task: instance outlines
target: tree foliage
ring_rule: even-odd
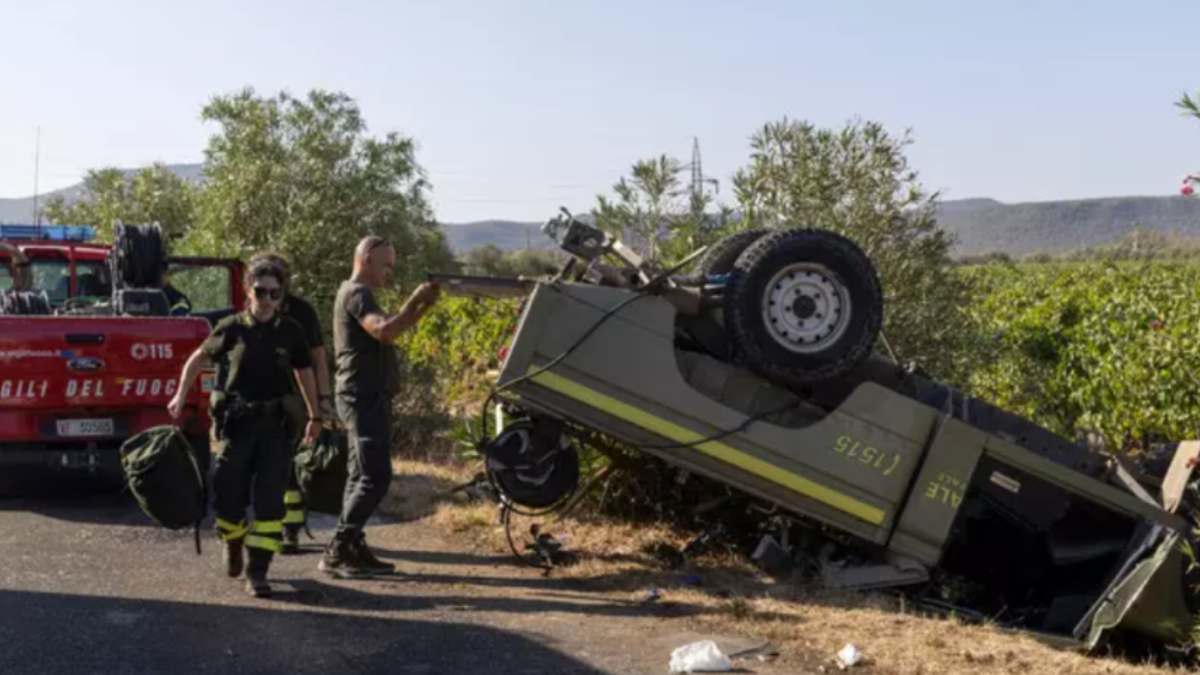
[[[426,196],[428,184],[415,158],[415,142],[394,132],[380,138],[370,137],[357,104],[345,94],[315,90],[302,99],[284,93],[265,98],[247,89],[231,95],[214,97],[202,110],[202,119],[218,126],[205,151],[205,188],[197,200],[197,226],[186,236],[185,247],[191,251],[243,257],[255,250],[271,247],[291,259],[295,287],[322,310],[330,308],[338,284],[349,275],[353,248],[361,237],[374,233],[391,241],[397,250],[396,282],[401,286],[415,283],[429,269],[446,269],[452,258],[432,215]]]
[[[1181,109],[1184,114],[1200,119],[1200,94],[1194,97],[1184,92],[1175,105]]]
[[[1140,447],[1153,440],[1196,438],[1200,429],[1200,348],[1193,336],[1200,314],[1193,292],[1200,283],[1200,267],[1193,262],[1167,261],[1132,262],[1091,261],[1011,265],[988,265],[962,270],[977,280],[978,298],[968,309],[985,339],[979,343],[970,385],[973,392],[1070,438],[1089,432],[1099,434],[1112,450]]]
[[[727,212],[722,210],[717,216],[708,213],[713,204],[713,197],[705,191],[685,188],[679,176],[684,167],[679,161],[666,155],[634,162],[630,177],[622,177],[613,187],[614,198],[599,195],[593,213],[598,227],[619,237],[650,262],[670,264],[693,250],[714,240],[723,228]]]
[[[45,208],[45,217],[52,222],[68,224],[87,224],[95,226],[103,239],[111,238],[114,223],[119,220],[129,224],[158,222],[169,239],[181,237],[193,221],[195,200],[199,188],[174,173],[163,164],[158,163],[130,174],[117,168],[105,168],[88,171],[83,182],[81,197],[69,204],[60,196],[51,199]]]
[[[816,128],[808,123],[784,119],[764,126],[752,136],[750,162],[733,176],[735,191],[742,213],[741,227],[791,228],[796,227],[829,229],[850,237],[862,247],[877,268],[885,294],[884,335],[900,360],[917,362],[936,376],[952,381],[961,381],[969,365],[966,359],[968,282],[956,272],[950,256],[952,240],[935,222],[936,194],[926,193],[903,153],[911,138],[890,136],[880,124],[854,122],[838,130]]]

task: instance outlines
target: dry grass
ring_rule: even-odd
[[[726,634],[741,634],[768,640],[797,668],[836,670],[829,659],[846,643],[856,644],[867,656],[863,672],[935,675],[959,673],[1041,675],[1106,673],[1134,675],[1183,671],[1053,648],[1024,633],[906,611],[893,596],[830,592],[775,580],[758,572],[745,559],[729,554],[709,554],[678,569],[668,571],[652,550],[661,543],[680,549],[693,535],[660,525],[634,525],[609,520],[571,517],[556,521],[552,517],[538,522],[580,557],[578,564],[554,569],[552,578],[578,580],[594,591],[618,594],[630,600],[642,600],[650,587],[661,590],[660,603],[686,607],[691,629]],[[396,464],[398,486],[388,508],[405,519],[428,517],[433,524],[490,553],[509,552],[495,506],[444,495],[446,489],[469,480],[473,471],[460,467],[405,461]],[[519,542],[528,540],[529,519],[514,517],[513,535]]]

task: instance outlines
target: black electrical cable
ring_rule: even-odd
[[[511,530],[512,522],[511,517],[514,513],[526,517],[540,517],[555,512],[574,497],[577,487],[553,505],[544,509],[533,511],[525,511],[517,507],[504,493],[497,482],[484,450],[488,441],[488,411],[498,395],[518,384],[529,381],[560,364],[589,338],[606,322],[627,306],[640,299],[651,296],[649,291],[657,286],[653,282],[608,310],[573,343],[564,351],[544,365],[492,389],[480,411],[480,435],[477,446],[484,457],[485,474],[492,489],[501,496],[501,521],[510,551],[522,564],[547,571],[551,569],[549,565],[530,562],[516,547]],[[745,431],[753,423],[770,416],[794,408],[795,404],[787,405],[750,416],[737,426],[685,443],[661,444],[634,444],[638,448],[660,449],[686,449],[722,439],[731,435]]]

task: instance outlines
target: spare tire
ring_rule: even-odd
[[[724,293],[723,307],[727,334],[745,363],[768,377],[789,384],[808,385],[847,374],[869,356],[883,320],[882,293],[876,271],[865,253],[847,237],[823,230],[797,229],[777,232],[758,239],[740,255],[734,265]]]
[[[115,230],[115,241],[112,251],[118,276],[125,287],[136,288],[161,287],[166,260],[166,252],[160,228],[157,223],[148,225],[126,225],[118,223]]]
[[[21,316],[39,316],[50,315],[52,311],[51,304],[45,291],[18,291],[9,289],[0,294],[0,315]]]

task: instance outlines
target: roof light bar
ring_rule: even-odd
[[[50,226],[28,225],[8,225],[0,224],[0,240],[37,240],[83,242],[87,242],[95,239],[95,230],[92,226],[76,225],[58,225]]]

